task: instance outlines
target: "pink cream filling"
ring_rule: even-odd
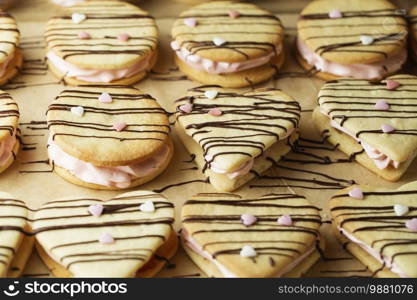
[[[211,74],[232,73],[240,71],[257,67],[268,63],[275,54],[281,52],[282,47],[281,45],[277,46],[275,52],[272,52],[267,55],[258,58],[245,61],[241,62],[219,62],[204,58],[192,53],[188,50],[180,46],[177,41],[171,41],[171,48],[175,51],[177,56],[191,67],[198,70],[204,71]]]
[[[58,5],[60,5],[66,7],[72,6],[79,3],[86,1],[87,0],[53,0],[54,3]]]
[[[404,47],[398,54],[392,56],[381,62],[369,64],[355,64],[345,65],[329,61],[323,58],[308,48],[308,47],[301,39],[297,37],[297,47],[300,54],[308,63],[308,64],[313,66],[320,71],[344,77],[350,77],[358,79],[379,79],[384,77],[389,74],[394,73],[400,69],[407,59],[407,51]]]
[[[66,61],[57,55],[52,51],[48,51],[47,56],[48,60],[62,73],[69,77],[74,77],[79,80],[93,82],[105,82],[107,83],[116,80],[129,77],[134,75],[147,69],[149,65],[151,59],[151,55],[150,55],[139,62],[127,68],[110,70],[104,70],[86,69],[80,68]]]
[[[226,278],[237,278],[238,276],[229,270],[225,267],[210,254],[201,247],[194,238],[193,239],[183,227],[181,233],[182,237],[189,248],[215,265],[223,275]],[[274,275],[274,277],[279,278],[290,272],[292,270],[315,250],[315,245],[307,251],[289,264],[284,268]]]
[[[398,274],[401,277],[405,278],[411,276],[408,276],[393,262],[388,258],[384,256],[382,256],[382,260],[380,254],[374,249],[355,237],[351,234],[342,228],[341,227],[337,227],[340,232],[347,238],[353,242],[358,245],[377,260],[381,263],[383,264],[394,273]]]
[[[0,144],[0,165],[1,167],[4,166],[13,154],[12,153],[13,149],[15,146],[17,140],[16,137],[16,131],[14,131],[13,135],[9,136],[3,140]]]
[[[334,120],[331,120],[330,124],[333,127],[340,131],[341,131],[348,135],[360,143],[368,157],[372,159],[376,166],[380,169],[385,169],[390,166],[392,166],[397,169],[399,167],[400,163],[391,159],[386,155],[379,150],[371,146],[363,141],[364,140],[359,139],[353,134],[349,132]],[[328,116],[325,112],[321,112]]]
[[[210,170],[211,170],[216,173],[221,174],[225,174],[227,175],[229,179],[235,179],[236,177],[248,174],[253,167],[255,160],[256,159],[252,158],[245,162],[240,166],[234,170],[230,171],[226,170],[213,160],[213,158],[211,155],[207,155],[203,158],[207,161],[205,162],[210,162],[209,165]],[[280,139],[281,140],[285,139],[291,135],[294,130],[295,129],[290,129],[285,136]]]
[[[169,154],[169,150],[168,146],[164,146],[152,157],[144,161],[132,165],[112,167],[100,167],[78,159],[66,153],[49,137],[48,144],[48,151],[49,157],[54,164],[65,169],[76,177],[85,182],[111,187],[126,188],[130,186],[132,180],[152,175],[167,159]]]

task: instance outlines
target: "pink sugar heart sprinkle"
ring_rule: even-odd
[[[106,92],[102,93],[99,97],[98,100],[103,103],[111,103],[112,101],[112,97],[107,93]]]
[[[251,214],[242,214],[241,216],[241,220],[244,226],[250,226],[256,223],[257,221],[257,217]]]
[[[334,9],[335,10],[331,10],[328,15],[329,15],[329,17],[333,19],[338,18],[342,18],[343,16],[342,12],[340,10]]]
[[[78,37],[81,39],[89,39],[91,38],[90,34],[84,31],[82,31],[78,33]]]
[[[401,84],[398,82],[394,80],[387,80],[386,82],[386,86],[388,90],[394,90],[398,88]]]
[[[283,215],[279,217],[277,221],[279,225],[287,226],[291,226],[293,223],[292,218],[288,215]]]
[[[188,18],[184,19],[184,24],[189,27],[196,27],[197,23],[197,20],[194,18]]]
[[[108,233],[104,233],[100,236],[99,241],[100,243],[105,244],[109,244],[114,243],[114,239],[112,235]]]
[[[184,105],[179,106],[179,110],[184,113],[190,113],[192,111],[193,107],[193,105],[188,103],[186,104],[182,104]]]
[[[231,16],[229,17],[234,19],[240,17],[240,13],[239,12],[235,10],[232,10],[228,12],[228,15]]]
[[[208,112],[209,115],[214,116],[218,116],[222,115],[222,111],[218,108],[211,108]]]
[[[99,204],[94,204],[96,205],[90,205],[88,209],[89,213],[94,216],[97,217],[101,216],[104,209],[103,205]]]
[[[354,188],[350,190],[349,193],[348,193],[351,198],[359,199],[363,199],[364,196],[362,190],[359,188]]]
[[[113,129],[114,129],[119,132],[123,130],[127,127],[127,124],[124,122],[117,122],[113,124]]]
[[[387,110],[389,109],[389,105],[386,101],[382,100],[378,100],[375,105],[375,108],[378,110]]]
[[[389,133],[395,131],[395,128],[389,124],[382,124],[381,127],[382,132],[385,133]]]
[[[130,35],[123,33],[124,34],[119,34],[117,37],[118,41],[125,42],[126,42],[130,39]]]
[[[413,218],[411,219],[406,221],[405,226],[412,231],[417,232],[417,218]]]

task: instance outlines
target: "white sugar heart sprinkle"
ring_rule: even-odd
[[[392,80],[390,79],[386,81],[386,86],[388,90],[396,90],[401,84],[398,82],[394,80]]]
[[[240,15],[239,11],[233,10],[232,10],[228,12],[229,17],[235,19],[235,18],[239,18],[240,16]]]
[[[184,113],[190,113],[192,111],[193,107],[193,105],[189,103],[187,103],[179,106],[179,110]]]
[[[408,213],[409,211],[409,207],[405,205],[399,204],[395,204],[394,207],[394,211],[397,216],[402,216]]]
[[[287,226],[291,226],[293,223],[292,218],[288,215],[283,215],[279,217],[277,221],[279,225]]]
[[[359,188],[354,188],[350,190],[349,193],[348,193],[350,197],[357,199],[363,199],[364,196],[362,190]]]
[[[103,205],[99,204],[94,204],[96,205],[90,205],[88,208],[89,213],[94,216],[97,217],[101,216],[104,209]]]
[[[80,117],[83,116],[84,112],[84,108],[81,106],[73,106],[75,107],[71,107],[71,113]]]
[[[125,33],[121,34],[120,33],[117,37],[117,40],[122,42],[126,42],[130,39],[130,35],[129,35]]]
[[[370,36],[366,35],[361,35],[360,38],[361,43],[364,45],[369,45],[373,43],[374,42],[374,38]]]
[[[213,41],[214,45],[219,46],[221,46],[225,44],[226,42],[227,41],[223,39],[218,37],[214,37],[216,38],[213,38]]]
[[[339,10],[335,9],[328,12],[330,13],[328,14],[330,18],[334,19],[337,18],[342,18],[343,16],[342,12]]]
[[[197,20],[194,18],[185,18],[187,19],[183,19],[185,20],[183,21],[186,26],[191,27],[196,27],[197,23]]]
[[[104,233],[100,236],[99,241],[100,243],[105,244],[109,244],[114,243],[114,239],[112,235],[108,233]]]
[[[155,207],[153,201],[149,200],[146,201],[140,205],[139,209],[141,209],[139,210],[143,212],[150,213],[155,212]]]
[[[413,218],[410,220],[406,221],[405,225],[406,225],[407,228],[415,232],[417,232],[417,218]]]
[[[110,103],[112,102],[112,98],[110,94],[105,92],[104,92],[99,96],[98,100],[102,103]]]
[[[89,39],[91,38],[90,34],[84,31],[82,31],[78,33],[78,37],[81,39]]]
[[[240,252],[240,256],[245,257],[249,257],[249,258],[258,256],[257,255],[257,253],[253,247],[248,245],[244,245],[246,246],[243,246]]]
[[[212,90],[208,90],[204,92],[204,95],[209,99],[215,99],[217,97],[218,93],[218,91]]]
[[[85,14],[79,13],[73,13],[71,17],[73,23],[78,24],[84,21],[87,17]]]
[[[211,108],[208,112],[209,115],[214,116],[220,116],[222,115],[222,111],[218,108]]]
[[[389,105],[386,101],[382,100],[378,100],[375,104],[375,108],[378,110],[387,110],[389,109]]]
[[[117,130],[116,131],[120,132],[126,128],[127,126],[128,125],[124,122],[115,122],[113,125],[113,129]]]
[[[241,220],[242,224],[246,226],[250,226],[256,223],[257,221],[257,217],[251,214],[246,213],[241,215]]]
[[[389,133],[395,131],[395,128],[389,124],[382,124],[381,127],[382,132],[385,133]]]

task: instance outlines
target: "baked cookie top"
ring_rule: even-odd
[[[383,61],[388,57],[397,53],[405,46],[407,39],[407,24],[404,10],[399,9],[387,0],[348,0],[319,0],[310,2],[302,11],[297,25],[299,38],[306,44],[308,48],[327,60],[342,64],[365,64]]]
[[[256,198],[244,198],[236,194],[218,193],[201,193],[186,201],[182,209],[181,217],[184,228],[189,236],[193,239],[207,252],[227,269],[239,277],[272,277],[284,270],[295,260],[304,254],[315,249],[319,236],[319,231],[321,220],[318,208],[312,205],[302,196],[291,194],[271,194]],[[245,246],[250,246],[256,251],[257,255],[251,258],[240,256],[241,249]],[[281,216],[286,216],[288,223],[282,224]],[[254,222],[248,222],[255,217]]]
[[[4,139],[13,135],[15,131],[18,127],[19,117],[19,109],[17,104],[8,93],[0,90],[0,143]]]
[[[0,33],[1,31],[0,40],[0,65],[13,57],[12,56],[19,44],[20,34],[15,19],[5,11],[0,10]]]
[[[279,18],[267,11],[258,7],[253,4],[229,1],[214,1],[195,6],[183,12],[178,20],[174,23],[172,30],[172,37],[179,45],[192,53],[204,58],[214,61],[229,62],[240,62],[264,56],[276,51],[276,47],[280,47],[284,36],[284,30]],[[195,26],[190,26],[190,22],[195,22]]]
[[[9,265],[18,249],[23,238],[23,234],[27,223],[27,209],[24,202],[16,199],[12,196],[3,192],[0,192],[0,277],[5,277],[7,273]]]
[[[321,111],[326,113],[336,122],[355,136],[383,153],[395,161],[402,162],[413,157],[417,147],[417,111],[414,104],[417,99],[417,77],[412,75],[395,75],[379,82],[371,82],[363,80],[347,79],[341,79],[326,83],[319,92],[318,101]],[[400,84],[396,89],[388,89],[387,82]],[[392,131],[387,132],[386,127],[391,127]]]
[[[403,186],[396,190],[391,190],[384,188],[375,188],[367,186],[355,186],[338,192],[330,201],[330,209],[333,221],[337,227],[342,228],[355,238],[361,241],[385,258],[395,264],[403,272],[409,277],[417,278],[417,268],[416,261],[417,257],[416,238],[417,231],[413,231],[407,226],[407,222],[417,217],[417,183],[413,182]],[[352,198],[348,194],[354,189],[359,189],[363,194],[363,199]],[[408,211],[403,210],[406,207]]]
[[[57,200],[46,203],[36,211],[34,215],[33,230],[39,243],[54,260],[62,265],[76,277],[133,277],[136,273],[153,255],[158,248],[167,240],[172,231],[171,227],[174,220],[174,206],[162,195],[147,191],[136,191],[116,196],[109,200],[103,201],[99,199],[83,198]],[[154,207],[152,211],[143,207]]]
[[[205,159],[209,166],[213,162],[227,170],[233,170],[250,159],[258,157],[267,149],[276,142],[290,135],[298,126],[300,115],[300,104],[291,97],[279,90],[273,89],[263,89],[247,92],[240,92],[224,89],[214,86],[202,86],[190,90],[188,95],[176,101],[176,116],[178,124],[185,130],[186,134],[190,136],[203,148]]]
[[[149,57],[157,48],[158,38],[158,30],[154,18],[140,8],[125,2],[104,0],[102,1],[88,1],[77,4],[67,9],[65,14],[51,18],[47,25],[45,35],[47,43],[47,48],[66,61],[81,68],[105,70],[127,68]]]
[[[47,111],[47,121],[50,137],[63,151],[81,160],[91,163],[96,166],[123,166],[142,161],[156,153],[168,141],[170,128],[167,113],[151,96],[135,88],[119,86],[112,87],[92,86],[81,86],[63,90],[50,105]]]

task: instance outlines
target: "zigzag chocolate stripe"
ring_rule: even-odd
[[[320,55],[327,52],[358,53],[376,53],[386,58],[388,55],[384,46],[401,45],[406,42],[407,32],[407,23],[405,19],[405,11],[397,9],[381,9],[377,10],[351,11],[343,11],[343,18],[330,18],[327,12],[315,14],[304,14],[300,16],[300,22],[298,26],[299,31],[305,41],[314,39],[319,41],[313,51]],[[374,37],[374,42],[369,45],[363,45],[360,40],[360,35],[366,35]],[[335,34],[331,35],[327,34],[317,35],[317,29],[330,29],[335,28]],[[348,34],[338,31],[336,32],[336,28],[349,28]],[[386,24],[390,24],[393,26],[381,26],[382,23]],[[376,33],[372,33],[376,27],[379,31]],[[337,42],[342,38],[344,38],[344,42]]]
[[[300,116],[300,107],[298,102],[285,99],[280,100],[271,93],[274,91],[265,89],[251,93],[223,92],[219,92],[215,100],[208,99],[204,95],[204,89],[209,88],[214,86],[204,86],[192,89],[194,95],[176,100],[177,105],[177,119],[185,119],[191,116],[207,114],[211,108],[218,108],[222,111],[222,115],[215,120],[208,122],[203,121],[187,125],[185,129],[188,135],[192,136],[200,145],[203,149],[205,157],[210,152],[214,153],[211,162],[217,157],[223,155],[238,154],[251,157],[248,151],[254,148],[259,150],[257,156],[260,156],[265,150],[265,144],[255,139],[259,136],[272,136],[279,140],[286,135],[288,128],[297,128]],[[193,104],[193,110],[188,114],[181,112],[179,108],[184,102]],[[228,130],[228,136],[216,136],[216,128]],[[235,104],[223,103],[221,99],[232,99]],[[221,148],[228,148],[231,150],[218,150]],[[239,151],[234,150],[239,146]],[[280,129],[278,134],[276,129]]]
[[[45,33],[48,49],[52,49],[58,53],[62,53],[64,59],[74,56],[85,56],[101,54],[110,56],[116,54],[134,54],[142,57],[152,52],[157,46],[157,28],[154,19],[149,15],[137,7],[127,3],[121,2],[101,1],[94,5],[76,5],[71,8],[71,12],[83,13],[87,15],[87,19],[77,25],[71,21],[71,14],[52,18]],[[117,34],[121,29],[130,36],[129,41],[121,42],[117,41]],[[89,33],[92,38],[83,40],[78,37],[78,32],[85,31]],[[150,37],[143,33],[146,28],[151,33]],[[97,49],[101,46],[105,46],[105,49]]]
[[[272,194],[263,196],[259,198],[251,198],[245,199],[236,194],[216,193],[206,193],[195,196],[192,200],[186,201],[183,208],[182,219],[188,234],[195,239],[207,241],[201,244],[202,249],[207,251],[214,257],[225,255],[239,255],[241,247],[246,244],[253,245],[259,256],[268,256],[273,259],[284,257],[295,258],[315,246],[321,221],[318,208],[310,204],[301,196],[290,194]],[[245,212],[257,216],[257,222],[249,227],[244,226],[240,219]],[[294,222],[292,226],[281,226],[277,224],[277,219],[284,214],[289,214]],[[268,214],[260,213],[259,209],[268,209]],[[285,238],[279,235],[285,233]],[[258,233],[255,238],[254,233]]]
[[[402,256],[412,256],[417,257],[417,233],[406,228],[405,223],[406,221],[417,217],[417,202],[416,200],[417,190],[412,190],[382,191],[364,191],[364,200],[358,200],[353,203],[348,194],[335,195],[331,201],[333,204],[331,210],[332,216],[337,226],[341,227],[354,234],[367,234],[368,239],[373,240],[367,244],[377,251],[378,251],[381,257],[390,257],[391,262],[395,262],[396,258]],[[402,216],[395,215],[394,204],[403,204],[409,206],[409,212]],[[378,197],[378,203],[371,205],[370,201],[374,197]]]
[[[227,3],[217,8],[211,7],[212,4],[191,8],[181,15],[180,19],[174,24],[176,33],[173,35],[173,39],[179,41],[180,47],[184,47],[193,54],[197,54],[201,51],[213,49],[223,49],[238,53],[247,59],[249,58],[248,51],[254,50],[260,50],[266,53],[275,52],[279,42],[275,44],[270,42],[272,37],[279,40],[283,38],[283,27],[279,18],[270,13],[251,4],[239,3]],[[199,24],[191,30],[182,21],[187,18],[195,18]],[[227,42],[221,46],[216,46],[210,37],[224,38]],[[233,10],[240,12],[239,18],[234,19],[229,16],[228,11]],[[228,25],[218,28],[214,28],[212,24],[221,25]],[[243,35],[248,40],[242,40]]]
[[[48,249],[53,255],[57,251],[64,251],[64,255],[60,255],[60,263],[67,268],[75,264],[81,264],[120,260],[139,260],[144,261],[155,250],[144,247],[136,247],[119,249],[116,242],[125,242],[143,240],[145,246],[148,240],[159,240],[163,242],[167,239],[164,235],[153,233],[155,226],[172,226],[174,219],[168,216],[167,210],[172,211],[174,206],[159,194],[149,193],[141,195],[133,195],[121,197],[117,197],[105,202],[93,198],[61,200],[49,202],[36,211],[33,228],[33,235],[46,235],[65,230],[67,238],[64,243],[58,239],[55,244],[48,244]],[[102,247],[98,240],[97,230],[105,228],[111,233],[113,228],[122,227],[123,231],[118,235],[113,235],[115,242],[114,246]],[[100,218],[93,217],[88,211],[88,207],[94,204],[101,204],[105,207]],[[147,200],[152,200],[155,207],[155,213],[140,213],[139,206]],[[84,239],[77,232],[88,233]],[[107,215],[111,215],[111,219],[103,220]]]

